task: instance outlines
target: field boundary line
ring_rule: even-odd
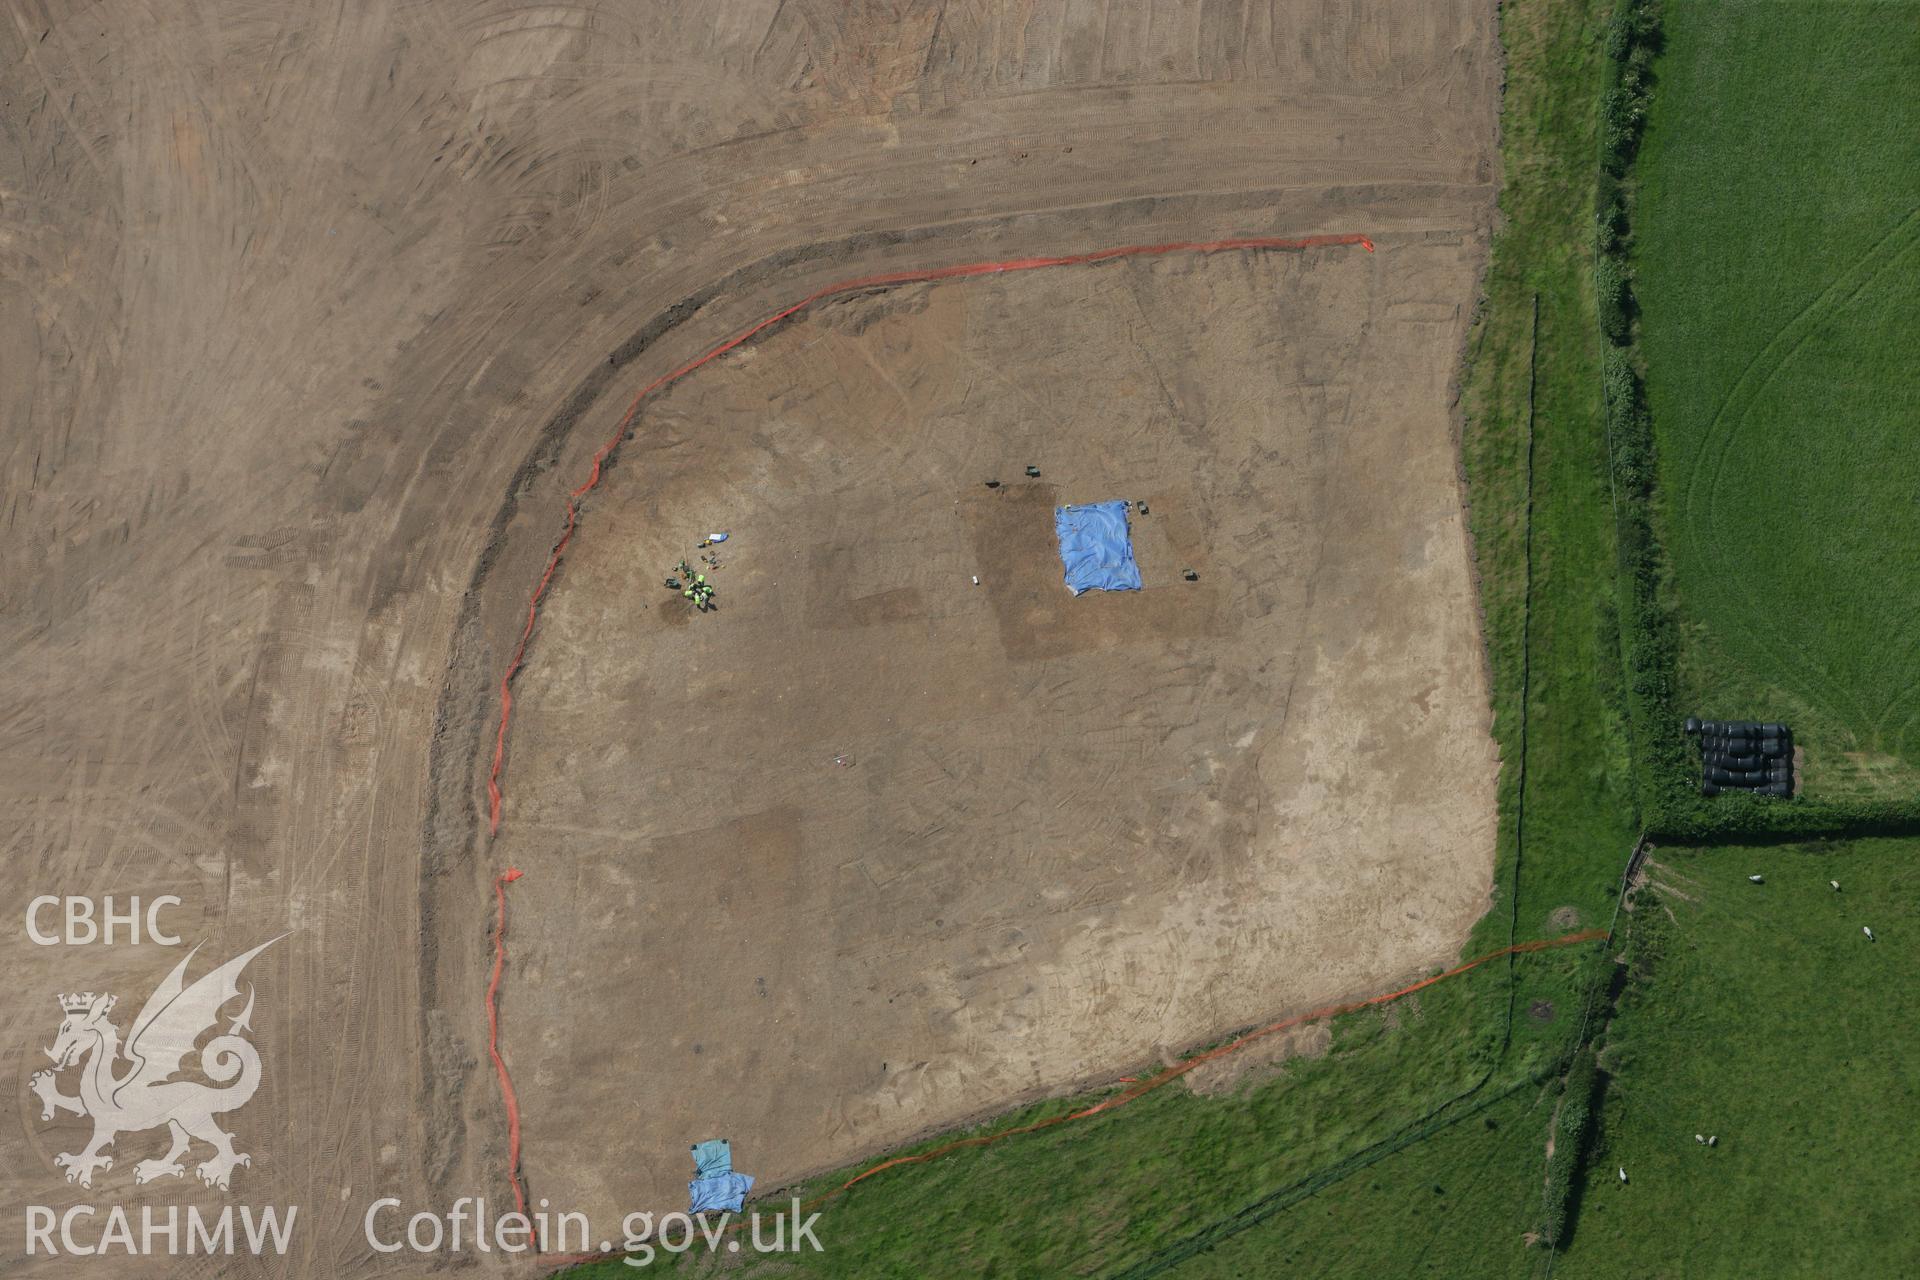
[[[644,385],[629,403],[614,432],[593,455],[587,477],[567,494],[564,524],[530,599],[522,632],[498,685],[500,708],[493,755],[487,782],[489,836],[497,836],[502,820],[503,789],[501,784],[513,706],[511,684],[523,668],[540,612],[566,550],[579,526],[581,499],[599,485],[605,467],[627,435],[642,404],[651,396],[819,301],[835,296],[897,287],[1072,265],[1088,265],[1127,258],[1247,250],[1299,251],[1314,248],[1356,246],[1375,252],[1373,240],[1356,232],[1298,237],[1238,237],[1207,241],[1183,241],[1118,246],[1074,254],[983,261],[875,274],[829,284],[778,310],[692,360]]]
[[[1633,878],[1652,846],[1644,829],[1637,837],[1623,868],[1610,921],[1604,934],[1610,947],[1614,944],[1626,898],[1632,888]],[[1574,1039],[1567,1072],[1562,1074],[1562,1082],[1571,1071],[1572,1060],[1585,1050],[1591,1040],[1609,1027],[1618,1005],[1617,997],[1608,997],[1606,1016],[1599,1031],[1590,1031],[1594,1008],[1602,993],[1597,984],[1587,992],[1579,1031]],[[1557,1257],[1561,1251],[1561,1241],[1546,1239],[1547,1254],[1542,1280],[1551,1280]],[[1543,1181],[1541,1207],[1544,1221],[1550,1203],[1551,1187]],[[1570,1176],[1577,1181],[1583,1174],[1590,1160],[1584,1159],[1572,1169]],[[1590,1149],[1584,1154],[1590,1159],[1592,1153]]]
[[[1514,858],[1509,896],[1509,944],[1517,942],[1520,890],[1525,837],[1525,812],[1528,776],[1529,722],[1531,651],[1531,613],[1534,583],[1533,529],[1534,523],[1535,433],[1535,400],[1537,388],[1537,350],[1540,295],[1536,290],[1532,295],[1527,388],[1522,517],[1523,531],[1523,574],[1521,608],[1520,669],[1517,742]],[[1508,963],[1507,1009],[1503,1033],[1502,1057],[1510,1046],[1517,987],[1512,959]]]
[[[1454,1096],[1392,1134],[1237,1210],[1234,1214],[1113,1275],[1113,1280],[1149,1280],[1185,1263],[1200,1254],[1345,1180],[1354,1174],[1434,1136],[1460,1122],[1484,1112],[1524,1090],[1542,1083],[1538,1076],[1523,1076],[1490,1096],[1481,1098],[1453,1114],[1447,1114],[1475,1093],[1485,1082]]]

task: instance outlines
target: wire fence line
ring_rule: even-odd
[[[1358,1172],[1559,1073],[1559,1060],[1487,1097],[1475,1098],[1490,1082],[1511,1046],[1517,1002],[1517,953],[1508,952],[1506,970],[1506,1001],[1500,1048],[1478,1080],[1379,1141],[1264,1196],[1113,1275],[1113,1280],[1150,1280]],[[1532,294],[1528,358],[1521,514],[1523,555],[1514,810],[1514,851],[1508,886],[1508,946],[1517,945],[1521,876],[1526,837],[1525,812],[1528,778],[1529,721],[1534,550],[1535,410],[1540,294]]]

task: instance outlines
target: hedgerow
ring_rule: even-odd
[[[1581,1179],[1591,1141],[1598,1089],[1597,1047],[1590,1045],[1581,1048],[1564,1079],[1561,1098],[1553,1129],[1553,1150],[1547,1161],[1546,1182],[1541,1235],[1546,1243],[1556,1248],[1564,1246],[1571,1226],[1574,1196]]]

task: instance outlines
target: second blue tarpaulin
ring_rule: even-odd
[[[1055,524],[1067,587],[1076,596],[1089,589],[1114,591],[1141,590],[1142,580],[1132,552],[1126,502],[1118,500],[1099,503],[1063,506],[1055,510]]]
[[[690,1213],[695,1214],[711,1211],[736,1213],[741,1211],[746,1196],[754,1184],[752,1175],[729,1173],[715,1177],[695,1179],[689,1182],[690,1202]]]
[[[725,1139],[713,1139],[696,1144],[691,1148],[698,1176],[689,1182],[690,1212],[695,1214],[708,1211],[740,1212],[745,1197],[755,1183],[752,1176],[734,1172],[732,1168],[730,1142]]]

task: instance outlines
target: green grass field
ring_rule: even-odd
[[[1913,1120],[1920,1115],[1920,1070],[1912,1033],[1920,1014],[1920,842],[1887,840],[1794,847],[1658,852],[1633,922],[1634,978],[1611,1027],[1602,1063],[1613,1075],[1574,1235],[1555,1275],[1728,1277],[1920,1274],[1920,1239],[1911,1218],[1920,1165]],[[1695,1133],[1718,1136],[1713,1149],[1695,1143]]]
[[[1661,466],[1660,514],[1683,625],[1682,687],[1700,715],[1791,721],[1805,750],[1808,794],[1830,798],[1911,795],[1920,782],[1920,432],[1920,385],[1913,358],[1920,339],[1920,7],[1912,4],[1686,2],[1664,5],[1666,42],[1638,171],[1636,275],[1647,376]]]
[[[1911,1119],[1920,1112],[1920,1070],[1910,1032],[1920,1014],[1920,842],[1886,840],[1815,846],[1656,851],[1632,919],[1632,975],[1606,1037],[1601,1063],[1610,1076],[1570,1246],[1553,1260],[1553,1276],[1566,1278],[1888,1276],[1920,1274],[1920,1237],[1909,1225],[1920,1165]],[[1542,1142],[1551,1090],[1525,1091],[1177,1270],[1179,1280],[1252,1275],[1537,1277],[1546,1271],[1546,1253],[1520,1241],[1538,1218]],[[1695,1133],[1719,1139],[1711,1149],[1695,1142]]]
[[[1313,1201],[1305,1202],[1173,1270],[1175,1280],[1241,1280],[1245,1277],[1473,1277],[1477,1280],[1525,1277],[1542,1264],[1543,1254],[1526,1246],[1525,1235],[1538,1220],[1543,1136],[1554,1099],[1550,1084],[1517,1091],[1491,1107],[1363,1172]]]

